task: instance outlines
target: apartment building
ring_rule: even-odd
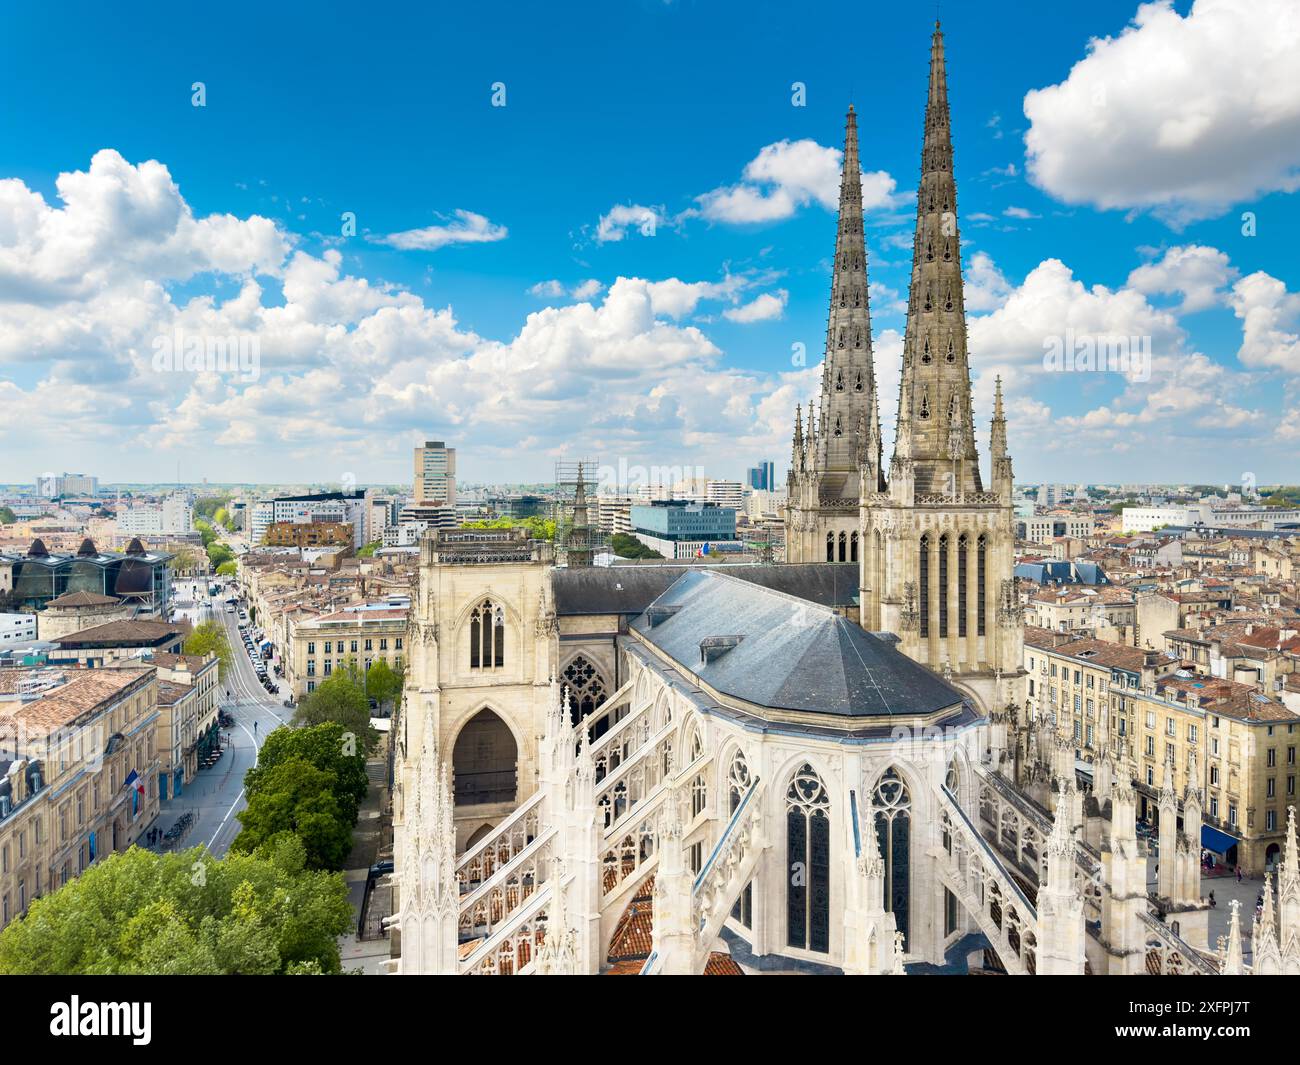
[[[60,669],[35,671],[12,669],[0,673],[0,927],[27,911],[32,900],[54,890],[101,858],[131,846],[158,815],[157,673],[151,666],[100,670]]]
[[[293,625],[285,665],[286,680],[296,699],[301,699],[337,670],[345,669],[350,662],[363,671],[382,658],[393,670],[404,669],[407,658],[406,644],[409,607],[393,607],[383,602],[348,606]]]
[[[160,764],[158,782],[160,800],[182,795],[184,786],[192,781],[197,773],[200,759],[217,741],[218,717],[219,663],[215,655],[155,654],[150,661],[159,675],[159,705],[158,746]]]
[[[1285,830],[1286,806],[1296,804],[1297,775],[1296,748],[1300,743],[1300,714],[1251,685],[1192,673],[1157,652],[1091,640],[1072,640],[1041,629],[1026,628],[1025,643],[1029,720],[1055,713],[1058,734],[1074,741],[1078,760],[1086,766],[1108,750],[1134,779],[1139,801],[1138,817],[1154,821],[1168,766],[1172,767],[1169,782],[1180,801],[1191,778],[1201,790],[1203,813],[1202,847],[1255,876],[1276,859]]]

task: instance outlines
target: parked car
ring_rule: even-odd
[[[391,874],[394,870],[394,862],[391,860],[382,860],[373,864],[369,869],[368,875],[370,879],[376,879],[381,876]]]

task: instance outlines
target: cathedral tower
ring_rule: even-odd
[[[903,352],[896,442],[885,492],[877,470],[863,465],[861,494],[861,618],[864,628],[895,632],[906,654],[950,676],[988,714],[1018,702],[1022,665],[1022,622],[1013,584],[1012,472],[999,382],[991,434],[992,484],[984,490],[975,440],[943,36],[937,22],[932,40],[912,269]]]
[[[882,454],[871,340],[867,270],[856,113],[851,105],[847,116],[836,242],[820,396],[815,415],[810,407],[806,432],[797,410],[786,509],[787,562],[859,561],[858,510],[863,468],[874,491],[883,487]]]

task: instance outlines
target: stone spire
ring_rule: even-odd
[[[569,526],[565,535],[565,560],[568,567],[589,566],[593,564],[593,553],[590,535],[589,512],[584,475],[583,464],[579,463],[577,469],[577,479]]]
[[[867,449],[866,462],[873,470],[875,481],[872,490],[882,488],[879,439],[871,451],[868,441],[858,440],[876,405],[875,376],[872,351],[859,151],[856,113],[851,105],[847,114],[836,243],[821,390],[817,463],[823,479],[820,495],[824,498],[857,498],[858,490],[859,451]]]
[[[1245,973],[1239,912],[1240,904],[1239,900],[1231,900],[1229,904],[1230,908],[1230,916],[1229,931],[1225,947],[1221,956],[1220,972],[1224,975],[1240,975]]]
[[[1083,975],[1085,964],[1085,924],[1083,899],[1074,885],[1075,845],[1070,817],[1066,804],[1062,803],[1056,810],[1051,833],[1045,847],[1045,877],[1037,897],[1037,975]]]
[[[995,382],[995,403],[991,426],[990,445],[992,488],[1009,501],[1013,495],[1014,477],[1011,458],[1008,452],[1006,420],[1004,412],[1002,382],[999,375]]]
[[[803,472],[804,441],[802,419],[802,408],[801,404],[796,404],[796,417],[792,445],[791,464],[788,480],[792,482]]]
[[[932,42],[917,216],[900,389],[899,417],[895,457],[896,463],[910,457],[916,494],[964,494],[982,491],[974,433],[952,149],[943,38],[937,21]]]

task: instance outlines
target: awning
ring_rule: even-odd
[[[1229,849],[1237,845],[1239,841],[1223,832],[1208,825],[1202,825],[1201,842],[1204,848],[1220,855],[1226,854]]]

